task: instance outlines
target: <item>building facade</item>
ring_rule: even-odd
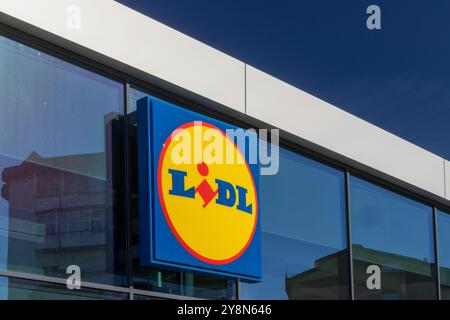
[[[450,299],[450,169],[449,162],[320,100],[113,1],[106,0],[46,1],[33,2],[0,0],[0,162],[1,180],[0,219],[0,299],[7,299],[417,299]],[[262,280],[254,283],[189,271],[144,267],[139,260],[139,236],[136,101],[149,95],[241,127],[281,129],[279,173],[260,177],[259,189],[261,213]],[[70,264],[81,268],[81,289],[68,290],[66,284]],[[380,268],[381,288],[370,288],[368,267],[376,265]],[[73,28],[68,22],[74,5],[80,12],[80,26]]]

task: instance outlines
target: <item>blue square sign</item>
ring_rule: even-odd
[[[258,198],[259,180],[259,168],[257,156],[258,137],[254,131],[241,129],[237,127],[148,96],[138,101],[137,109],[138,137],[138,172],[140,235],[140,258],[143,265],[168,267],[186,270],[192,270],[257,282],[261,277],[260,219]]]

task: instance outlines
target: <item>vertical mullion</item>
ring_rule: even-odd
[[[438,236],[438,231],[437,214],[437,210],[436,206],[433,206],[433,224],[434,238],[433,236],[434,243],[435,263],[436,284],[437,286],[437,296],[438,300],[441,300],[440,271],[439,257]]]
[[[129,300],[135,300],[134,297],[134,290],[131,286],[130,288],[129,295]]]
[[[241,283],[240,279],[237,279],[235,282],[236,289],[235,287],[236,295],[236,300],[240,300],[240,287]]]
[[[348,254],[349,262],[349,267],[350,295],[350,299],[353,300],[355,299],[354,293],[353,272],[353,255],[352,251],[351,222],[350,198],[350,175],[348,169],[345,172],[345,197],[346,205],[347,239]]]
[[[180,271],[180,294],[183,296],[187,295],[185,293],[185,279],[184,281],[185,275],[185,271],[181,270],[183,271]]]
[[[125,98],[124,131],[124,168],[124,194],[125,215],[126,219],[125,224],[126,232],[126,236],[125,240],[126,244],[126,259],[128,280],[128,284],[130,291],[129,299],[133,301],[133,274],[132,261],[131,252],[132,254],[131,245],[131,219],[130,200],[131,196],[130,191],[130,151],[129,144],[128,115],[131,110],[130,101],[130,87],[129,83],[124,83]]]

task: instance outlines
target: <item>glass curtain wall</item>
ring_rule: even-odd
[[[433,208],[426,205],[387,190],[363,180],[352,176],[350,180],[350,203],[353,257],[354,289],[356,299],[374,299],[379,300],[402,299],[437,299],[435,264],[433,218]]]
[[[441,211],[437,211],[437,224],[438,246],[439,264],[440,276],[440,280],[441,300],[450,300],[450,216],[448,213]]]
[[[347,240],[344,172],[338,170],[307,158],[281,147],[279,169],[276,175],[260,177],[260,206],[261,210],[263,271],[262,281],[258,283],[241,283],[240,299],[350,299],[350,278]]]
[[[121,206],[122,191],[120,187],[121,157],[118,119],[123,112],[124,98],[123,84],[97,74],[8,38],[0,36],[0,169],[1,183],[0,206],[0,269],[55,277],[68,278],[67,269],[72,264],[80,267],[83,281],[120,286],[126,286],[125,266],[124,215]]]

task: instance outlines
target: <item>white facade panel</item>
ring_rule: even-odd
[[[238,111],[244,112],[245,105],[245,64],[227,55],[141,14],[111,0],[4,0],[0,0],[0,11],[8,15],[23,21],[130,66],[143,71],[148,74],[195,93],[201,96]],[[72,15],[77,12],[69,10],[75,4],[80,10],[80,28],[76,30],[76,18]]]
[[[444,160],[445,172],[445,183],[446,199],[449,200],[450,200],[450,162],[446,160]]]
[[[260,120],[271,124],[321,146],[425,190],[444,197],[444,176],[443,159],[425,150],[352,115],[321,100],[262,72],[252,67],[247,66],[247,114]]]

